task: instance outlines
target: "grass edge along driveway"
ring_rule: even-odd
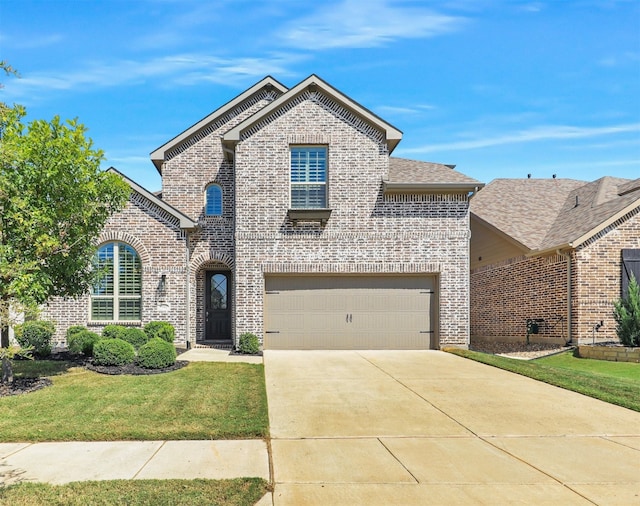
[[[466,350],[447,347],[444,351],[518,374],[620,406],[640,412],[640,364],[632,364],[620,362],[611,362],[607,365],[597,364],[604,361],[573,357],[571,351],[555,356],[526,361]]]
[[[193,362],[179,370],[167,373],[144,376],[111,376],[99,374],[80,367],[68,368],[51,377],[53,385],[32,393],[0,398],[0,442],[152,440],[258,439],[268,437],[268,417],[263,364]],[[38,364],[31,362],[24,365],[31,375],[37,374]],[[21,374],[21,362],[16,362],[16,374]],[[42,369],[52,367],[43,360]]]

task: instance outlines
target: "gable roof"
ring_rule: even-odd
[[[179,225],[181,229],[195,229],[197,225],[196,222],[180,211],[165,202],[153,193],[147,190],[113,167],[110,167],[107,171],[115,173],[122,177],[129,185],[131,189],[138,193],[179,221]]]
[[[575,248],[635,208],[640,206],[640,182],[610,177],[604,177],[593,182],[587,182],[569,179],[497,179],[491,182],[470,201],[471,214],[526,247],[532,255],[564,248]]]
[[[477,190],[484,187],[484,183],[463,174],[455,170],[455,165],[448,165],[400,158],[390,157],[388,178],[383,181],[385,192],[398,192],[415,191],[419,192],[452,191],[461,191],[468,192]]]
[[[312,74],[268,105],[263,108],[224,134],[223,141],[230,149],[241,139],[241,134],[308,89],[316,89],[321,91],[346,109],[385,134],[390,153],[400,141],[402,137],[402,132],[391,125],[335,88],[330,85],[314,74]]]
[[[165,160],[166,153],[177,147],[207,128],[210,125],[214,123],[225,114],[249,99],[254,95],[265,89],[275,91],[279,96],[287,91],[286,87],[270,76],[267,76],[249,88],[184,131],[172,139],[156,149],[149,155],[157,170],[161,173],[162,164]]]

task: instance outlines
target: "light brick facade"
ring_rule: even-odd
[[[176,326],[177,345],[204,340],[205,271],[226,269],[231,273],[232,335],[235,340],[245,331],[263,336],[264,274],[283,273],[395,274],[410,273],[435,275],[438,281],[437,333],[440,345],[468,346],[469,331],[469,213],[468,192],[384,194],[382,182],[389,176],[389,148],[384,132],[332,99],[330,90],[313,87],[276,108],[242,135],[231,156],[220,141],[223,134],[275,101],[282,93],[268,86],[230,109],[201,130],[167,151],[162,166],[162,200],[198,222],[195,230],[181,230],[176,219],[161,212],[153,202],[134,192],[127,208],[109,221],[100,241],[119,240],[134,247],[143,261],[143,322],[166,319]],[[326,224],[302,221],[295,226],[288,218],[290,191],[290,147],[298,145],[326,145],[328,154],[328,206],[333,210]],[[71,301],[52,300],[47,314],[57,321],[60,339],[70,324],[87,325],[89,297]],[[204,192],[209,183],[219,184],[223,192],[223,215],[215,217],[204,217]],[[158,284],[163,273],[167,281],[167,292],[159,299]]]

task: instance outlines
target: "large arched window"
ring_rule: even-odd
[[[205,203],[205,216],[221,216],[223,211],[222,204],[222,190],[220,186],[216,184],[211,184],[206,188]]]
[[[100,270],[100,279],[92,291],[91,300],[91,321],[141,321],[141,291],[142,285],[140,257],[132,247],[120,242],[111,242],[102,245],[98,250],[96,257],[97,265]]]

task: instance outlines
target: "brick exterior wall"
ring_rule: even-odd
[[[386,147],[373,133],[363,131],[343,118],[349,114],[326,104],[326,98],[310,94],[284,111],[274,114],[236,146],[236,260],[235,279],[236,335],[249,331],[262,336],[264,272],[305,272],[371,273],[424,272],[439,274],[440,285],[439,339],[441,345],[467,346],[468,341],[468,252],[469,230],[467,195],[402,198],[398,199],[382,196],[381,182],[388,172],[388,157]],[[320,144],[328,147],[328,203],[333,213],[324,227],[317,223],[293,224],[286,218],[289,205],[289,152],[291,145]]]
[[[546,322],[540,326],[540,335],[531,337],[531,341],[563,342],[566,335],[567,307],[567,266],[565,257],[554,255],[546,258],[538,257],[530,258],[520,257],[471,270],[471,341],[485,339],[499,341],[524,340],[526,336],[526,318],[543,318]],[[595,335],[597,341],[617,340],[612,302],[620,297],[621,263],[621,249],[640,248],[640,210],[636,209],[571,252],[572,264],[572,286],[571,331],[574,343],[590,343],[593,338],[593,326],[602,320],[605,324]]]
[[[579,342],[591,342],[593,325],[602,320],[605,325],[595,334],[596,340],[617,340],[612,302],[621,296],[621,249],[640,249],[640,208],[631,213],[598,234],[576,250],[576,265],[574,275],[574,290],[573,305],[574,319],[572,328],[575,336],[579,337]]]
[[[528,319],[544,319],[539,325],[539,334],[530,335],[530,342],[551,342],[563,344],[567,339],[567,260],[558,254],[547,257],[518,257],[492,265],[480,267],[471,271],[471,341],[487,339],[497,341],[525,341],[527,332],[526,323]]]
[[[142,325],[155,320],[169,321],[176,328],[176,344],[186,343],[187,331],[185,314],[186,302],[186,250],[184,233],[180,230],[177,220],[172,217],[138,193],[132,192],[129,202],[123,211],[112,216],[107,223],[98,241],[98,245],[113,241],[120,241],[133,247],[140,257],[142,266],[142,322],[124,322],[128,325]],[[75,299],[53,298],[44,309],[43,318],[53,320],[56,324],[55,341],[64,346],[67,327],[74,325],[88,326],[90,330],[100,333],[107,322],[90,322],[90,297],[88,295]],[[161,275],[166,275],[166,292],[158,291]]]
[[[234,163],[225,159],[220,138],[227,131],[275,99],[275,92],[260,91],[203,131],[170,151],[163,165],[163,200],[199,222],[197,230],[188,233],[180,232],[177,221],[136,193],[125,210],[111,218],[99,242],[117,239],[133,246],[141,256],[143,272],[143,322],[166,319],[176,326],[177,345],[204,339],[204,313],[205,271],[229,269],[231,273],[232,321],[233,339],[248,330],[262,337],[264,273],[420,273],[437,275],[439,285],[437,321],[440,345],[468,346],[469,329],[469,209],[467,195],[382,195],[382,179],[388,175],[388,153],[383,133],[371,127],[321,93],[304,93],[251,130],[237,146]],[[326,225],[301,223],[295,226],[286,218],[289,205],[289,150],[291,145],[320,144],[328,147],[328,201],[333,211]],[[58,336],[60,340],[70,325],[87,325],[89,312],[89,296],[75,300],[51,300],[45,314],[58,322]],[[223,216],[204,217],[204,189],[212,182],[220,185],[223,192]],[[167,275],[167,290],[160,301],[157,288],[161,274]]]

